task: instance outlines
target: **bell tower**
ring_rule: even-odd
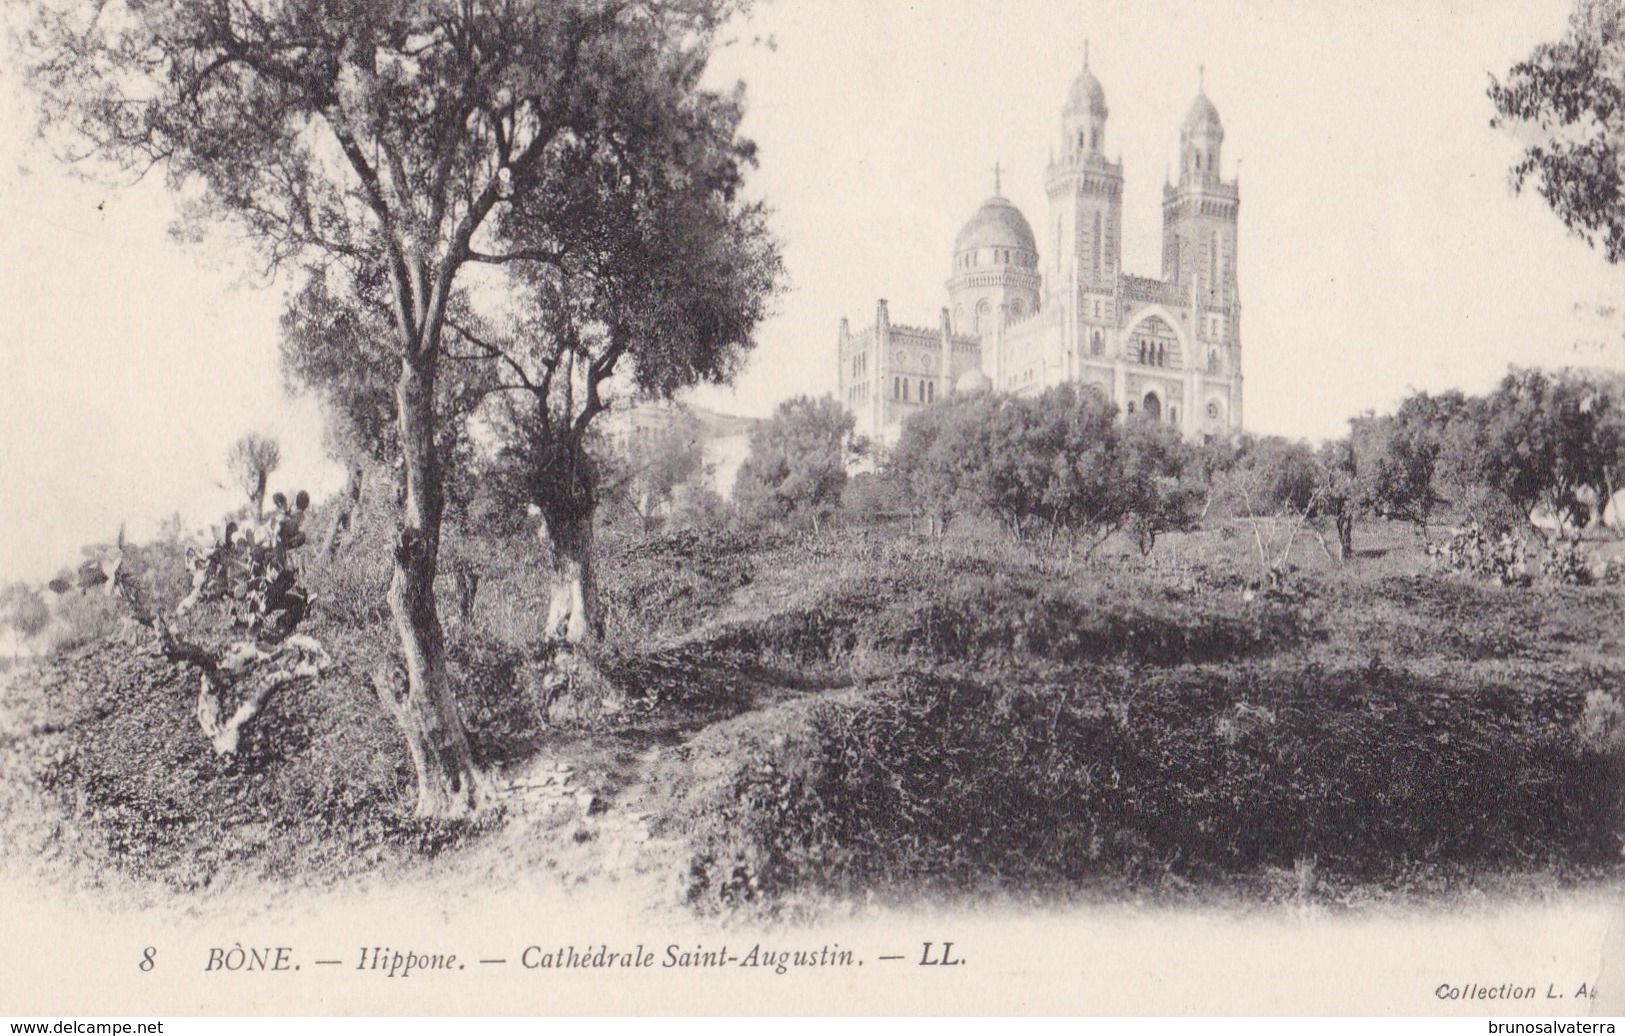
[[[1163,279],[1175,287],[1188,309],[1195,350],[1189,361],[1200,386],[1211,381],[1211,389],[1201,390],[1206,397],[1217,391],[1223,398],[1221,416],[1215,417],[1210,400],[1205,420],[1223,420],[1234,426],[1240,422],[1240,301],[1238,287],[1237,233],[1239,204],[1239,182],[1223,178],[1221,160],[1224,131],[1217,109],[1205,93],[1204,77],[1199,74],[1199,89],[1180,131],[1178,182],[1163,186]]]
[[[1080,286],[1096,286],[1108,291],[1121,267],[1122,164],[1109,161],[1104,150],[1106,125],[1109,112],[1102,86],[1090,69],[1086,42],[1083,67],[1071,85],[1062,113],[1062,146],[1047,168],[1045,185],[1050,204],[1050,225],[1045,227],[1045,245],[1050,258],[1046,280],[1052,295],[1069,304]]]

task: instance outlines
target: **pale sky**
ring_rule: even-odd
[[[1150,276],[1159,273],[1160,189],[1202,66],[1225,128],[1224,171],[1241,179],[1239,263],[1246,420],[1250,430],[1316,438],[1340,433],[1353,413],[1390,407],[1411,388],[1484,390],[1510,365],[1583,362],[1573,343],[1617,332],[1576,315],[1575,306],[1620,305],[1625,275],[1568,234],[1536,196],[1512,197],[1506,175],[1518,141],[1489,128],[1488,79],[1563,30],[1567,2],[1178,2],[777,0],[741,36],[771,35],[777,47],[733,46],[718,58],[716,80],[744,78],[751,106],[746,128],[762,150],[752,189],[773,204],[792,282],[736,390],[698,392],[696,401],[733,413],[764,414],[790,393],[834,391],[837,320],[869,321],[883,296],[896,322],[936,325],[954,233],[991,191],[994,161],[1005,167],[1004,191],[1036,225],[1044,221],[1043,168],[1059,137],[1060,109],[1086,40],[1110,109],[1105,150],[1125,163],[1125,269]],[[279,436],[286,460],[274,484],[330,492],[340,480],[322,453],[314,409],[285,397],[276,365],[276,322],[285,281],[267,285],[227,234],[202,246],[174,244],[165,233],[173,211],[159,184],[99,186],[76,181],[28,144],[24,98],[11,78],[0,77],[0,274],[0,578],[42,578],[127,520],[138,535],[173,511],[201,526],[231,503],[223,458],[230,442],[249,429]]]

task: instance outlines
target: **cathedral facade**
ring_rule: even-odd
[[[1087,56],[1062,109],[1060,147],[1046,170],[1047,218],[1040,224],[1044,248],[1025,216],[996,190],[955,237],[945,306],[935,327],[893,324],[885,300],[878,303],[873,324],[854,329],[843,317],[838,338],[840,399],[856,416],[858,433],[890,446],[908,414],[950,394],[989,391],[1034,395],[1057,383],[1082,383],[1098,388],[1126,414],[1142,414],[1173,425],[1196,441],[1240,428],[1242,415],[1240,306],[1237,282],[1238,184],[1219,175],[1224,133],[1217,110],[1201,89],[1181,127],[1179,177],[1163,187],[1162,271],[1156,279],[1127,273],[1121,267],[1123,168],[1103,151],[1108,111],[1103,88],[1088,67]]]

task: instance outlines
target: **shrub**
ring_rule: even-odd
[[[1584,688],[1619,674],[1473,672],[1457,677],[1424,677],[1380,667],[1248,666],[1224,671],[1130,672],[1089,668],[991,685],[972,680],[908,674],[866,694],[827,698],[707,732],[681,756],[704,780],[671,786],[666,824],[689,834],[694,845],[691,890],[696,900],[725,903],[801,886],[853,890],[919,882],[966,888],[1013,881],[1023,886],[1247,874],[1314,858],[1324,873],[1381,880],[1424,866],[1522,867],[1533,861],[1602,864],[1618,855],[1621,794],[1607,761],[1576,748],[1576,725],[1615,745],[1620,716]]]
[[[607,640],[627,647],[689,630],[715,612],[740,587],[749,583],[753,576],[752,548],[763,541],[749,535],[709,533],[688,529],[662,536],[634,540],[606,552],[601,565],[601,603],[605,617]]]
[[[1567,585],[1590,585],[1594,580],[1589,558],[1577,539],[1559,538],[1547,544],[1541,563],[1541,572],[1548,579]]]
[[[1625,707],[1612,693],[1599,689],[1587,692],[1583,710],[1576,727],[1577,741],[1582,750],[1607,755],[1619,755],[1625,752]]]
[[[1488,580],[1492,579],[1504,585],[1528,585],[1530,580],[1526,565],[1527,542],[1523,537],[1508,532],[1492,535],[1476,522],[1471,522],[1464,527],[1453,531],[1445,542],[1427,544],[1427,553],[1442,570]]]

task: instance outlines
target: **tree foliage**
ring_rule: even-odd
[[[957,512],[973,511],[992,516],[1021,538],[1043,535],[1091,550],[1117,530],[1131,525],[1142,550],[1149,552],[1159,533],[1193,524],[1205,492],[1196,473],[1193,454],[1174,427],[1139,417],[1119,422],[1116,407],[1093,389],[1064,384],[1032,398],[983,394],[953,397],[908,417],[889,459],[889,477],[905,487],[915,507],[939,533]]]
[[[1421,391],[1406,397],[1392,415],[1365,415],[1351,420],[1351,445],[1364,499],[1373,513],[1384,518],[1415,523],[1426,540],[1430,522],[1446,500],[1441,496],[1440,482],[1446,461],[1447,431],[1466,404],[1465,396],[1455,391],[1433,396]]]
[[[15,631],[20,639],[29,639],[42,632],[51,620],[50,611],[43,597],[38,590],[24,583],[17,582],[0,587],[0,624]]]
[[[816,529],[838,508],[847,479],[846,466],[855,417],[833,398],[799,395],[781,403],[770,418],[752,429],[748,456],[738,470],[733,493],[735,503],[747,518],[768,521],[810,522]]]
[[[252,519],[257,522],[263,517],[265,495],[270,475],[281,465],[280,446],[276,439],[251,432],[242,436],[230,447],[227,457],[228,468],[236,484],[245,494],[250,505]]]
[[[1585,526],[1592,510],[1580,491],[1598,478],[1596,468],[1600,455],[1596,440],[1597,420],[1603,408],[1592,402],[1584,380],[1571,376],[1553,376],[1538,370],[1513,370],[1485,397],[1474,397],[1456,418],[1452,425],[1453,471],[1456,484],[1487,492],[1508,505],[1525,524],[1533,524],[1537,509],[1554,518],[1560,530]]]
[[[1125,421],[1122,433],[1122,491],[1129,524],[1142,554],[1150,554],[1160,534],[1167,532],[1188,531],[1196,526],[1205,507],[1208,491],[1202,478],[1196,450],[1186,443],[1176,427],[1143,416]]]
[[[1492,125],[1534,135],[1510,173],[1518,190],[1531,183],[1568,229],[1594,247],[1600,247],[1611,264],[1625,259],[1625,6],[1617,0],[1576,0],[1566,31],[1558,41],[1539,43],[1527,59],[1512,66],[1504,80],[1493,80],[1488,92],[1496,110]]]

